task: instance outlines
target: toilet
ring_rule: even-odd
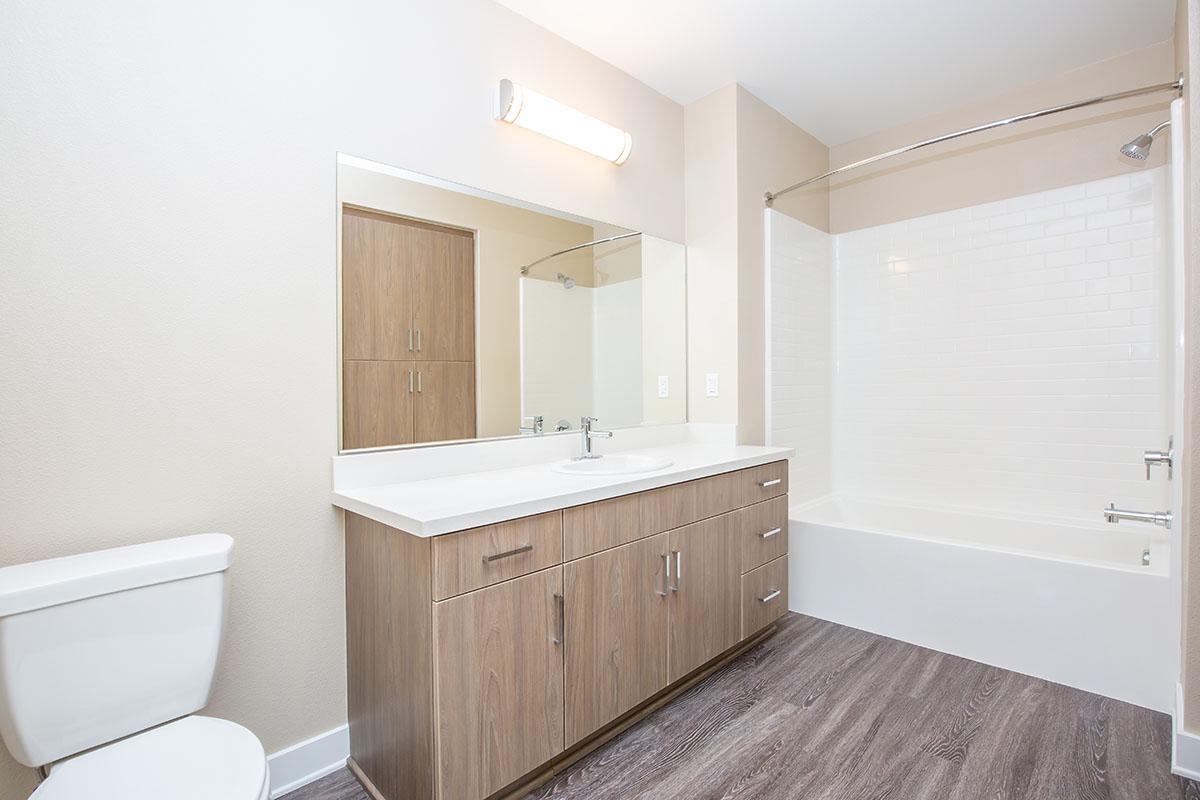
[[[219,651],[226,606],[228,569],[233,540],[225,534],[202,534],[0,568],[0,736],[18,763],[49,770],[30,800],[265,800],[269,795],[269,771],[263,747],[253,733],[234,722],[193,714],[208,703]]]

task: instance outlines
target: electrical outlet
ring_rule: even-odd
[[[669,398],[669,379],[667,375],[660,375],[658,378],[658,383],[657,394],[658,398]]]
[[[719,382],[717,373],[706,373],[705,392],[706,397],[719,397]]]

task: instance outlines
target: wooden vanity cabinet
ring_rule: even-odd
[[[787,609],[787,462],[781,461],[433,538],[418,538],[349,512],[346,516],[347,636],[351,766],[373,797],[385,800],[479,800],[501,796],[552,770],[628,719],[744,648]]]

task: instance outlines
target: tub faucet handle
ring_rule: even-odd
[[[1156,450],[1148,450],[1144,451],[1143,459],[1145,464],[1146,472],[1146,479],[1150,481],[1151,475],[1151,466],[1158,465],[1166,465],[1168,473],[1168,480],[1173,480],[1173,464],[1174,458],[1173,435],[1168,440],[1168,448],[1166,451]]]

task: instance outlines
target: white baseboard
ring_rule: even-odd
[[[1177,683],[1175,711],[1173,715],[1173,730],[1171,768],[1173,773],[1200,782],[1200,734],[1183,731],[1184,707],[1182,684]]]
[[[268,756],[272,800],[314,781],[344,767],[349,756],[349,740],[348,725],[343,725],[291,746]]]

